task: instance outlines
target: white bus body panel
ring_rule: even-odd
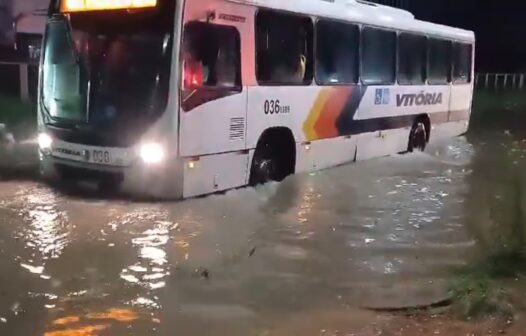
[[[230,153],[203,156],[198,159],[200,160],[184,159],[184,187],[183,193],[184,197],[193,197],[244,186],[248,183],[249,152],[234,152]]]
[[[355,160],[358,137],[346,136],[332,139],[326,139],[312,142],[308,144],[297,144],[296,149],[297,160],[296,167],[296,173],[305,173],[324,169],[352,162]]]
[[[180,111],[180,155],[184,157],[208,155],[212,154],[242,150],[246,149],[246,140],[245,142],[247,92],[246,87],[242,92],[214,101],[203,104],[188,112]]]
[[[449,110],[450,90],[450,85],[424,86],[413,85],[413,86],[396,85],[392,86],[368,86],[354,120],[364,120],[368,119],[417,115],[424,114],[441,113],[445,113]],[[429,104],[426,100],[430,98],[434,100]],[[419,100],[423,97],[423,103]]]
[[[311,86],[271,87],[254,86],[249,88],[247,119],[248,123],[247,138],[247,145],[251,148],[255,148],[262,133],[266,130],[273,127],[288,127],[292,132],[296,141],[297,142],[307,141],[303,131],[303,126],[315,104],[317,98],[323,87]],[[271,113],[265,114],[265,103],[267,102],[279,107],[281,113]]]
[[[452,85],[451,93],[450,106],[450,112],[457,113],[461,111],[465,112],[470,110],[472,106],[473,89],[472,85],[468,84],[461,85]],[[458,119],[459,117],[464,120],[469,119],[469,114],[463,114],[456,118]]]
[[[358,135],[357,144],[357,151],[356,160],[359,161],[371,159],[407,151],[410,128],[400,128],[398,129],[366,133]]]
[[[406,31],[425,32],[430,35],[459,41],[474,42],[474,36],[472,32],[415,20],[409,13],[379,6],[375,7],[342,1],[327,3],[317,0],[294,1],[254,0],[187,0],[184,22],[195,20],[204,21],[208,13],[215,13],[215,18],[212,23],[237,27],[241,37],[243,93],[207,102],[189,112],[180,111],[180,153],[184,160],[184,197],[196,196],[241,186],[248,182],[252,158],[261,135],[270,128],[285,127],[292,132],[296,145],[296,172],[310,172],[358,160],[364,160],[406,151],[412,122],[418,115],[428,115],[433,127],[430,140],[434,141],[464,133],[467,129],[472,97],[472,85],[439,85],[405,86],[401,85],[337,87],[317,86],[259,86],[255,77],[255,18],[258,6],[310,15],[327,17]],[[246,117],[244,140],[232,141],[229,136],[233,119]],[[344,114],[351,118],[348,122],[356,123],[344,134],[335,129],[334,120]],[[264,108],[266,103],[279,104],[278,113],[270,113]],[[233,15],[244,20],[228,21],[222,19],[223,14]],[[388,126],[378,128],[378,123]],[[402,98],[410,94],[414,98]],[[451,113],[453,106],[458,112]]]

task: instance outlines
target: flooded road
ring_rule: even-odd
[[[372,324],[382,324],[382,317],[372,316],[359,308],[391,309],[431,305],[448,298],[445,284],[453,267],[465,264],[480,254],[481,242],[490,241],[492,236],[476,225],[491,217],[485,200],[495,196],[494,189],[484,187],[499,152],[514,167],[523,154],[520,143],[504,133],[490,140],[479,137],[454,139],[429,149],[427,153],[390,157],[331,169],[314,174],[294,176],[282,183],[181,202],[153,203],[135,203],[124,200],[108,200],[88,195],[65,195],[36,182],[8,180],[0,183],[0,335],[86,336],[109,335],[319,335],[338,324],[330,316],[346,316],[347,324],[339,329],[342,335],[364,332]]]

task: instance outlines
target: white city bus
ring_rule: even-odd
[[[158,197],[186,198],[269,181],[280,181],[290,174],[314,171],[350,162],[424,148],[429,142],[466,133],[468,129],[473,93],[474,36],[472,32],[416,20],[410,12],[357,0],[54,0],[50,7],[42,56],[39,109],[41,171],[46,178],[96,179],[102,187],[119,187],[125,191]]]

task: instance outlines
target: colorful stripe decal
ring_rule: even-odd
[[[335,87],[323,88],[316,99],[307,119],[304,123],[303,128],[305,138],[309,141],[332,138],[340,136],[352,135],[384,130],[388,130],[412,126],[417,115],[403,115],[388,117],[384,117],[361,120],[354,120],[354,117],[367,90],[367,86],[358,86],[354,87]],[[459,111],[448,111],[431,113],[430,116],[432,123],[439,123],[468,120],[471,113],[471,109]]]
[[[322,89],[315,101],[307,119],[303,126],[304,135],[308,141],[330,138],[350,134],[352,126],[352,121],[367,88],[355,87],[335,87]]]
[[[308,141],[314,140],[318,138],[318,137],[315,131],[315,125],[323,109],[323,107],[328,99],[329,95],[329,89],[322,89],[315,101],[315,102],[305,122],[304,121],[303,129],[305,137]]]

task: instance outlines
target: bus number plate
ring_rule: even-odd
[[[92,160],[94,163],[103,164],[110,164],[111,162],[111,156],[109,152],[110,151],[93,150],[92,153]]]

